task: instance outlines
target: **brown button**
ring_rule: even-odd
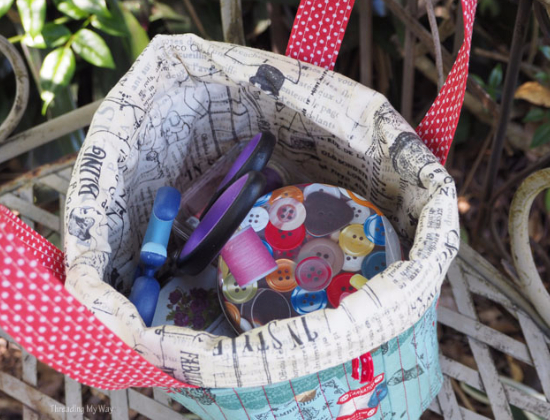
[[[307,215],[305,222],[306,229],[311,235],[319,237],[327,235],[335,231],[339,230],[348,225],[354,216],[353,210],[347,205],[345,201],[323,192],[315,192],[308,195],[304,203]]]

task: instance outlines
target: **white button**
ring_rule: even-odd
[[[250,225],[254,231],[259,232],[263,230],[267,225],[269,221],[269,214],[264,208],[260,207],[253,207],[248,214],[243,220],[239,228],[244,228]]]
[[[301,226],[304,222],[306,218],[306,211],[304,205],[300,202],[292,198],[282,198],[274,202],[269,211],[269,220],[276,228],[287,231],[294,230]]]
[[[308,195],[314,192],[323,192],[333,196],[337,198],[340,198],[340,192],[338,188],[338,187],[331,186],[315,183],[317,184],[312,184],[304,188],[303,192],[305,200],[306,198],[307,200]]]
[[[351,220],[350,224],[358,223],[356,224],[364,224],[365,220],[371,215],[371,209],[365,206],[363,206],[353,201],[348,201],[346,204],[352,208],[353,210],[354,215],[352,221]]]
[[[344,253],[344,258],[343,271],[350,272],[357,272],[361,270],[361,266],[365,256],[352,256],[346,253]]]

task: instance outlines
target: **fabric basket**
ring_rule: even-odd
[[[65,268],[62,262],[63,254],[22,224],[14,215],[1,208],[0,232],[2,311],[0,325],[30,352],[54,368],[86,384],[110,390],[135,386],[161,386],[169,389],[173,398],[204,418],[303,418],[310,419],[418,418],[440,389],[442,378],[438,362],[435,306],[443,278],[459,247],[458,215],[454,182],[440,162],[382,95],[330,70],[292,58],[240,46],[206,41],[194,35],[157,36],[106,98],[96,113],[72,174],[65,215]],[[193,185],[202,173],[237,142],[245,142],[260,130],[272,130],[278,140],[274,155],[292,169],[294,184],[309,179],[345,187],[373,201],[388,217],[409,249],[408,260],[394,263],[334,309],[318,311],[298,318],[275,321],[232,338],[174,326],[146,328],[128,297],[147,220],[157,188],[168,185],[183,191]],[[455,87],[453,115],[459,113],[462,97]],[[369,371],[369,381],[360,381],[359,369]],[[39,306],[41,317],[31,314]],[[466,37],[469,50],[470,27]]]

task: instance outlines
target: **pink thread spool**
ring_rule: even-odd
[[[227,266],[238,284],[242,286],[255,282],[261,279],[278,268],[278,266],[274,259],[260,238],[251,226],[247,227],[236,233],[226,244],[221,251],[221,255]]]

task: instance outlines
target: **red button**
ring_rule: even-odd
[[[318,291],[327,287],[332,277],[332,272],[330,264],[322,258],[314,256],[313,257],[306,258],[298,264],[295,270],[295,277],[299,285],[304,289],[308,291]]]
[[[275,250],[291,250],[299,246],[304,241],[306,233],[305,227],[303,224],[296,229],[289,231],[278,229],[270,222],[269,222],[265,229],[265,239]]]
[[[341,299],[354,292],[357,290],[350,283],[350,278],[356,273],[349,273],[345,272],[338,275],[333,278],[332,281],[328,287],[327,290],[328,299],[331,305],[335,308],[339,306]]]

